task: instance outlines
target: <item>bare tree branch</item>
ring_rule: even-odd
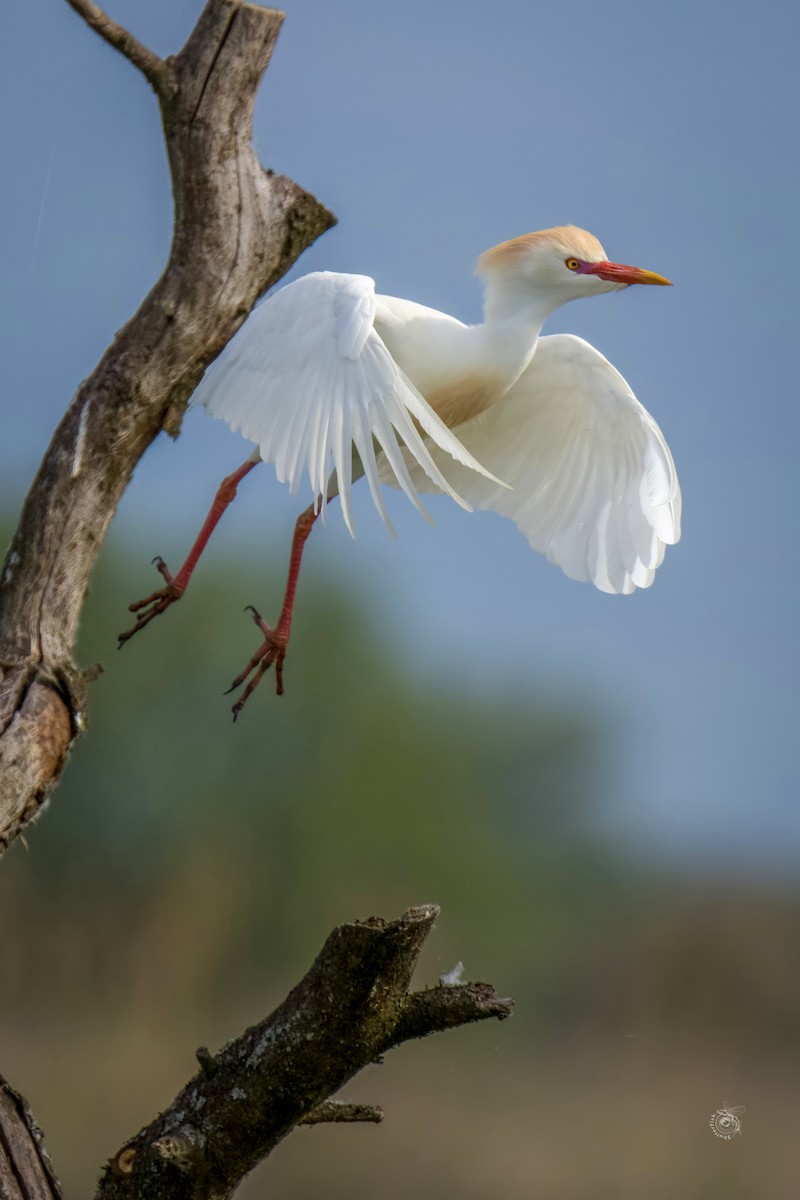
[[[61,1200],[61,1190],[43,1145],[42,1133],[25,1100],[0,1075],[0,1196],[5,1200]]]
[[[491,984],[476,982],[452,986],[444,985],[408,995],[395,1029],[396,1044],[410,1039],[422,1037],[475,1021],[495,1017],[502,1019],[510,1015],[513,1005],[511,998],[499,998]]]
[[[160,1200],[225,1200],[246,1175],[297,1125],[332,1121],[380,1121],[382,1112],[370,1106],[342,1104],[328,1100],[357,1072],[403,1041],[479,1020],[509,1017],[513,1002],[499,999],[488,984],[441,986],[409,993],[409,984],[420,951],[440,910],[435,905],[411,909],[394,922],[377,919],[340,926],[330,935],[312,968],[275,1012],[223,1048],[216,1056],[200,1051],[201,1068],[164,1112],[117,1153],[100,1180],[96,1200],[144,1200],[157,1194]]]
[[[119,500],[141,455],[161,430],[176,434],[188,398],[205,368],[232,336],[261,294],[281,277],[301,251],[333,223],[331,213],[293,182],[261,167],[250,144],[254,96],[284,18],[281,13],[237,0],[209,0],[181,52],[162,62],[88,0],[68,0],[75,11],[137,66],[157,90],[172,177],[175,224],[169,260],[160,279],[75,395],[40,465],[0,575],[0,851],[35,817],[60,774],[73,741],[83,726],[89,673],[72,663],[72,650],[89,576]],[[122,1148],[104,1170],[97,1192],[98,1200],[226,1200],[247,1173],[299,1123],[379,1121],[380,1109],[330,1100],[355,1073],[403,1041],[474,1021],[509,1016],[512,1002],[498,998],[489,984],[445,984],[420,992],[409,992],[412,971],[439,910],[430,904],[389,923],[377,918],[335,929],[304,979],[273,1014],[214,1054],[198,1050],[199,1070],[166,1110]],[[0,1195],[16,1200],[54,1200],[59,1194],[35,1122],[21,1097],[0,1081]]]
[[[140,457],[161,430],[176,434],[187,400],[208,363],[220,352],[262,293],[283,275],[303,249],[335,222],[331,214],[292,180],[262,169],[251,146],[252,114],[258,83],[269,61],[284,14],[234,0],[209,0],[181,52],[158,68],[158,95],[171,170],[174,204],[174,230],[169,260],[160,279],[77,392],[51,442],[27,498],[0,577],[0,852],[36,816],[61,773],[73,740],[84,725],[88,677],[72,663],[72,650],[89,576],[121,496]],[[153,56],[86,0],[70,0],[74,9],[152,79]]]
[[[158,92],[163,85],[168,73],[168,68],[164,61],[146,47],[127,30],[108,17],[106,13],[90,0],[67,0],[68,4],[107,42],[131,61],[145,76]]]
[[[309,1125],[321,1123],[381,1123],[384,1118],[384,1112],[380,1107],[363,1104],[342,1102],[329,1100],[325,1101],[303,1117],[298,1124]]]

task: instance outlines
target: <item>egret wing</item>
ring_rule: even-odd
[[[590,581],[608,593],[628,593],[650,585],[668,545],[679,541],[681,496],[673,459],[660,428],[635,397],[625,380],[597,350],[577,336],[561,334],[540,338],[531,363],[509,392],[486,412],[454,428],[462,445],[514,489],[509,490],[445,464],[434,450],[449,479],[475,507],[493,510],[512,519],[533,546],[574,580]],[[431,486],[414,473],[411,478],[425,491]]]
[[[351,495],[355,451],[367,477],[374,503],[391,530],[381,493],[376,459],[381,450],[389,465],[385,482],[398,486],[427,518],[405,463],[415,466],[423,477],[468,509],[431,456],[435,446],[443,451],[445,460],[455,459],[470,474],[484,469],[458,442],[399,368],[373,326],[376,303],[374,281],[366,276],[319,272],[302,277],[261,302],[208,370],[191,400],[257,444],[262,460],[274,463],[278,477],[295,494],[306,471],[314,497],[322,496],[325,505],[329,473],[335,469],[345,522],[353,533]]]

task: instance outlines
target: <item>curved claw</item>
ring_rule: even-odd
[[[173,577],[161,556],[157,555],[152,561],[156,566],[159,572],[169,585],[173,584]]]
[[[156,556],[152,561],[166,582],[165,586],[156,590],[148,596],[129,605],[129,611],[137,614],[136,621],[132,628],[118,635],[118,649],[122,647],[133,635],[142,629],[182,596],[184,589],[175,585],[173,577],[161,556]]]
[[[252,612],[254,621],[261,629],[265,637],[265,641],[252,657],[224,694],[228,695],[242,685],[252,675],[242,695],[232,708],[233,718],[235,723],[246,702],[268,669],[274,664],[276,673],[276,691],[278,695],[283,695],[283,665],[286,654],[288,635],[282,635],[276,630],[271,630],[258,611],[250,604],[244,610]]]
[[[276,694],[283,695],[283,664],[286,653],[286,646],[266,643],[254,658],[257,662],[254,673],[238,701],[231,708],[234,724],[238,718],[246,702],[266,672],[274,662],[276,673]],[[246,669],[234,682],[226,694],[241,684],[254,667],[254,662],[252,658]]]

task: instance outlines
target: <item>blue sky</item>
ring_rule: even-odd
[[[517,688],[587,700],[609,713],[614,796],[598,796],[599,812],[633,848],[643,838],[666,853],[766,868],[800,860],[800,810],[797,804],[797,384],[796,379],[798,158],[796,153],[798,9],[789,4],[607,2],[379,4],[365,0],[288,0],[287,18],[257,106],[255,141],[265,164],[294,177],[337,212],[340,224],[304,256],[296,272],[320,268],[370,273],[382,292],[411,297],[474,322],[482,299],[471,267],[483,248],[522,232],[572,221],[598,234],[610,257],[665,273],[675,289],[641,289],[567,306],[548,325],[585,336],[611,359],[659,421],[672,447],[684,491],[684,535],[648,592],[614,599],[565,579],[500,519],[433,502],[436,529],[429,529],[400,497],[389,498],[400,538],[388,539],[363,495],[356,543],[333,519],[309,552],[359,580],[388,637],[419,660],[421,673],[446,673],[475,688]],[[170,238],[169,187],[155,101],[136,72],[82,24],[61,0],[31,0],[6,12],[0,58],[3,170],[0,206],[3,270],[0,279],[0,485],[5,504],[17,507],[68,398],[160,273]],[[178,442],[159,441],[138,471],[110,537],[128,535],[178,561],[220,478],[244,457],[241,440],[200,413],[191,415]],[[249,480],[220,537],[243,550],[287,532],[298,506],[263,468]],[[201,8],[199,0],[112,0],[108,10],[162,54],[177,50]]]

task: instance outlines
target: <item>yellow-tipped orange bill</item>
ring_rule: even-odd
[[[647,284],[665,286],[672,286],[671,281],[663,276],[650,271],[631,266],[605,261],[591,264],[586,273],[595,274],[607,281],[624,284]]]

